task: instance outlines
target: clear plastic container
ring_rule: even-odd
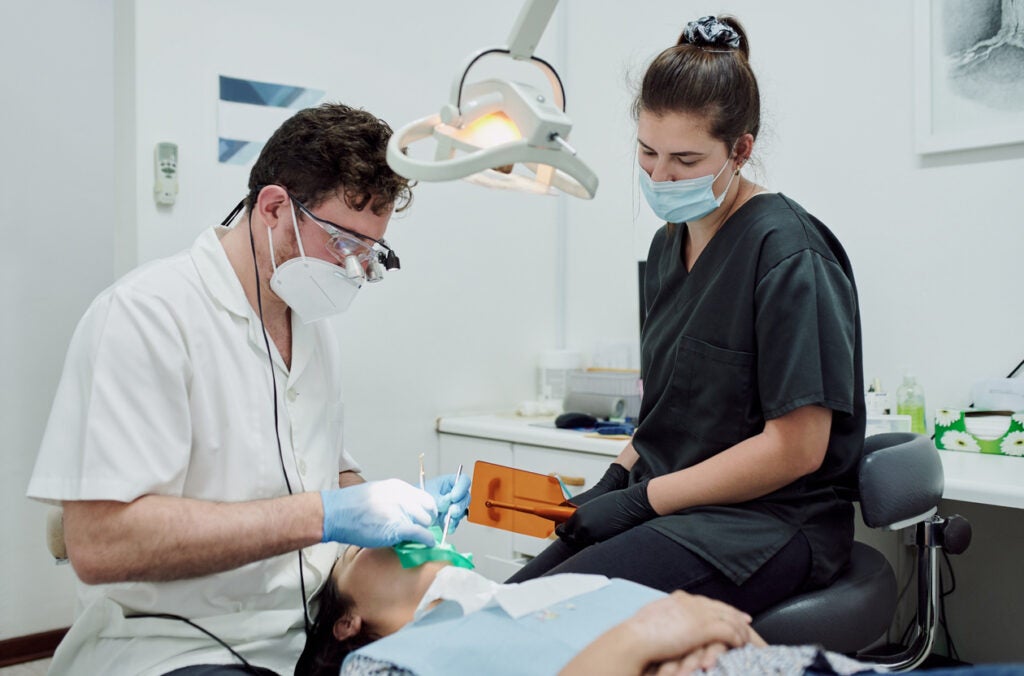
[[[903,380],[896,393],[897,414],[910,416],[911,422],[911,432],[926,434],[926,429],[925,401],[923,388],[912,374],[908,372],[904,376]]]

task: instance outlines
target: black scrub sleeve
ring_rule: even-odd
[[[857,300],[853,283],[838,262],[816,251],[808,249],[789,256],[771,269],[758,283],[755,293],[755,326],[758,354],[758,388],[765,419],[777,418],[802,406],[819,405],[848,414],[854,411],[856,329],[857,325]]]

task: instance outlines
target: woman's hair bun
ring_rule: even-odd
[[[717,17],[708,15],[690,22],[684,28],[679,40],[679,44],[689,44],[700,47],[710,47],[738,49],[742,41],[740,33],[730,25],[721,21]]]

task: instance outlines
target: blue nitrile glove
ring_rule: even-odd
[[[624,488],[628,485],[629,473],[621,464],[614,462],[609,465],[605,473],[597,483],[589,489],[569,499],[567,502],[578,507],[603,494]]]
[[[580,548],[608,539],[659,515],[651,506],[647,495],[648,479],[624,489],[611,491],[594,498],[578,508],[570,518],[556,528],[556,535],[566,543]]]
[[[449,534],[455,530],[458,524],[465,515],[470,501],[470,492],[471,480],[466,474],[460,475],[457,483],[454,474],[448,474],[435,477],[425,482],[424,489],[434,498],[437,509],[437,525],[443,527],[446,514],[451,506],[451,520],[449,528]]]
[[[322,542],[336,541],[364,547],[380,547],[391,546],[404,541],[413,541],[432,547],[436,541],[428,528],[437,516],[435,502],[428,493],[398,479],[388,479],[321,491],[324,516]]]

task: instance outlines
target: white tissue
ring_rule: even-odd
[[[986,439],[990,440],[999,438],[1006,434],[1009,428],[1011,419],[1010,416],[1002,415],[991,415],[977,416],[969,415],[965,417],[965,426],[967,431],[971,434],[980,439]]]

